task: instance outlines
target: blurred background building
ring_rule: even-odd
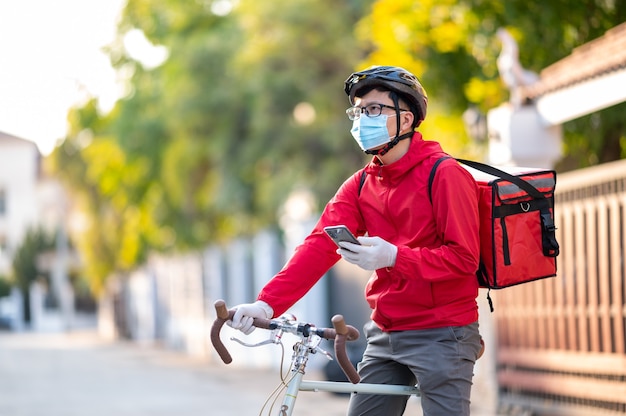
[[[77,255],[70,247],[67,237],[67,226],[70,213],[67,195],[59,181],[44,174],[42,166],[43,159],[35,143],[28,140],[0,132],[0,278],[14,283],[10,296],[0,299],[0,316],[5,325],[17,329],[28,328],[37,330],[52,329],[65,329],[71,327],[74,314],[74,294],[67,275],[70,267],[77,264]],[[39,275],[29,284],[27,290],[20,291],[13,272],[13,263],[29,233],[45,236],[49,239],[48,246],[36,255],[34,267]]]
[[[5,276],[9,275],[13,254],[25,235],[27,229],[39,223],[43,212],[39,205],[39,194],[41,175],[41,155],[35,143],[30,141],[0,132],[0,274]]]

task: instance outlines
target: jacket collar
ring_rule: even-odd
[[[402,156],[399,160],[389,165],[382,165],[377,157],[373,157],[365,169],[368,174],[378,176],[384,179],[392,180],[402,176],[408,171],[414,167],[420,164],[431,156],[438,153],[444,153],[439,143],[434,141],[424,141],[420,132],[416,132],[411,139],[410,146],[406,154]]]

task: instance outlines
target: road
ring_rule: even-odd
[[[92,331],[65,333],[0,332],[0,416],[206,416],[259,415],[264,403],[271,392],[279,383],[278,371],[266,370],[246,370],[209,362],[180,353],[152,346],[142,346],[129,342],[112,342],[101,339]],[[299,416],[319,415],[332,416],[345,415],[349,398],[328,393],[301,392],[298,397],[296,409]],[[420,407],[417,401],[410,406]],[[406,414],[416,415],[413,410]]]

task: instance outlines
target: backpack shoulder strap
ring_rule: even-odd
[[[444,160],[452,158],[452,157],[447,155],[441,157],[434,163],[432,168],[431,169],[428,182],[428,193],[429,199],[432,206],[432,185],[434,181],[436,170],[438,167]]]
[[[358,191],[358,196],[360,196],[362,188],[363,188],[367,175],[367,174],[364,168],[362,171],[362,173],[360,179],[360,181]]]
[[[527,192],[532,197],[536,199],[544,199],[547,197],[531,184],[528,182],[518,177],[492,166],[478,162],[461,159],[457,159],[457,161],[468,166],[483,172],[506,180],[516,185],[521,189]]]
[[[545,195],[532,185],[525,180],[489,165],[483,163],[461,159],[455,159],[459,162],[473,168],[486,173],[509,181],[528,193],[531,197],[538,199],[546,199]],[[434,163],[429,179],[429,197],[432,203],[431,189],[435,174],[436,169],[442,161],[452,157],[448,156],[443,156]]]

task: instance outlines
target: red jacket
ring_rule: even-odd
[[[359,194],[362,169],[345,181],[327,205],[313,231],[297,249],[285,266],[262,290],[258,297],[272,306],[276,315],[282,314],[303,296],[340,258],[336,251],[337,247],[323,231],[324,226],[344,224],[356,235],[378,236],[398,247],[395,267],[376,270],[366,285],[365,296],[372,310],[372,319],[385,331],[407,330],[466,325],[478,319],[477,301],[478,287],[476,275],[479,259],[479,227],[476,184],[470,174],[453,159],[445,160],[438,166],[432,188],[432,205],[428,195],[428,180],[431,169],[436,160],[445,155],[437,142],[423,140],[420,133],[415,133],[408,152],[399,160],[389,165],[381,165],[376,157],[364,168],[368,175]]]

